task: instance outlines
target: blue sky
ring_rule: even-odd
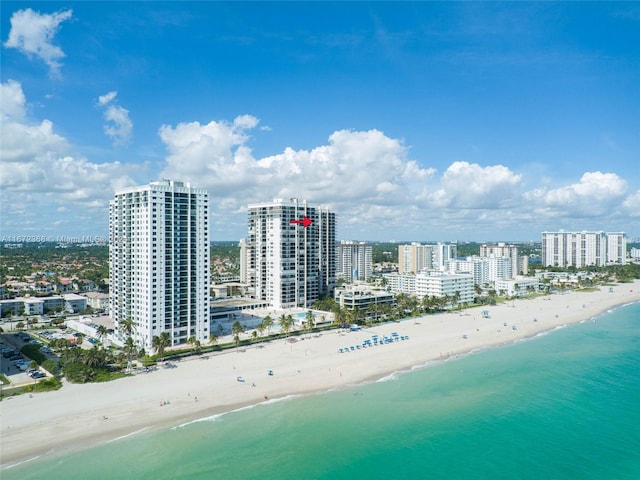
[[[338,238],[362,240],[538,240],[543,229],[626,231],[630,237],[640,237],[640,3],[454,2],[391,3],[45,2],[4,2],[1,11],[1,235],[84,236],[107,235],[108,203],[117,188],[169,177],[209,189],[212,201],[214,240],[237,240],[246,235],[246,204],[296,196],[334,209],[339,219]]]

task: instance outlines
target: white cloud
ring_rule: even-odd
[[[340,130],[330,135],[327,143],[308,150],[285,148],[283,152],[262,158],[254,158],[250,146],[252,129],[260,129],[258,119],[245,114],[232,121],[193,122],[160,127],[159,134],[169,154],[162,177],[180,179],[210,189],[217,234],[225,237],[243,235],[243,213],[248,203],[279,198],[297,197],[328,206],[338,213],[343,236],[352,231],[368,231],[376,239],[378,229],[397,233],[396,238],[422,238],[434,232],[433,238],[440,238],[436,232],[455,230],[476,237],[478,229],[492,232],[518,225],[534,225],[534,229],[541,231],[541,222],[555,217],[580,218],[588,211],[606,217],[614,204],[622,205],[627,184],[614,173],[586,172],[578,183],[554,188],[547,186],[526,190],[523,175],[503,165],[482,165],[462,161],[454,162],[439,176],[434,168],[426,167],[409,158],[409,150],[401,140],[391,138],[377,130],[362,131]],[[630,196],[627,202],[630,209],[639,199]]]
[[[626,198],[623,203],[623,206],[630,217],[640,217],[640,189],[633,194]]]
[[[541,188],[530,191],[525,194],[525,199],[535,207],[540,214],[548,216],[571,217],[592,217],[605,215],[612,212],[617,211],[616,205],[621,205],[627,190],[627,182],[614,173],[603,173],[598,171],[584,173],[579,182],[554,189]]]
[[[133,124],[129,117],[129,111],[121,106],[112,103],[117,95],[117,91],[111,91],[104,95],[98,97],[98,105],[101,107],[106,107],[103,114],[104,118],[107,122],[104,126],[104,131],[107,136],[113,140],[113,144],[117,146],[125,146],[129,144],[131,140],[133,129]]]
[[[52,122],[45,119],[39,122],[30,122],[26,117],[26,100],[20,83],[10,80],[0,86],[0,91],[2,102],[0,106],[0,129],[2,148],[0,152],[1,173],[0,185],[3,225],[15,228],[31,228],[44,233],[57,218],[74,224],[74,215],[65,210],[55,211],[61,207],[76,212],[97,208],[102,209],[94,222],[102,232],[105,228],[105,209],[116,188],[133,184],[129,174],[132,168],[117,162],[97,164],[71,152],[72,148],[65,138],[56,133]],[[95,224],[89,231],[95,231]]]
[[[61,65],[60,61],[65,55],[61,48],[51,43],[61,23],[72,17],[72,10],[61,11],[51,14],[41,14],[27,7],[27,9],[15,11],[10,19],[11,27],[8,38],[4,45],[8,48],[15,48],[30,57],[35,56],[44,61],[50,67],[50,74],[54,76],[58,75]]]
[[[515,173],[505,166],[498,165],[483,167],[477,164],[471,164],[461,160],[450,165],[443,175],[441,181],[441,188],[431,194],[427,194],[426,198],[435,206],[441,207],[475,209],[504,207],[510,204],[519,197],[519,185],[522,179],[521,175]]]
[[[98,97],[98,102],[100,106],[103,106],[109,103],[117,96],[117,92],[115,91],[111,91],[104,95]]]

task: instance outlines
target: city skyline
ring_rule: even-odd
[[[635,48],[640,41],[640,5],[632,3],[255,3],[112,3],[2,2],[0,228],[3,236],[75,237],[108,235],[108,202],[119,189],[168,178],[208,189],[211,200],[211,239],[237,241],[245,235],[248,204],[280,198],[302,198],[335,211],[340,225],[335,238],[356,240],[539,241],[542,231],[625,231],[630,239],[640,237],[640,142],[640,76]]]

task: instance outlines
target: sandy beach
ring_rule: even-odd
[[[640,280],[634,283],[602,288],[596,292],[575,292],[511,301],[493,307],[477,307],[461,311],[414,318],[351,332],[340,330],[294,337],[296,341],[278,340],[223,352],[210,353],[161,366],[157,370],[107,383],[79,385],[65,383],[61,390],[11,398],[1,402],[1,465],[5,467],[40,455],[62,453],[91,446],[151,428],[164,428],[261,402],[272,401],[291,395],[319,392],[383,378],[393,373],[476,350],[511,343],[555,328],[589,319],[616,306],[640,301]],[[399,340],[363,349],[362,344],[374,335],[392,337],[396,332]],[[482,310],[489,310],[489,318],[484,318]],[[338,353],[341,348],[349,348],[347,353]]]

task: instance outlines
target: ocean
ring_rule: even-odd
[[[138,433],[97,447],[59,457],[45,456],[1,471],[2,480],[111,479],[390,479],[640,479],[640,303],[622,307],[583,323],[564,327],[515,344],[478,352],[389,376],[384,380],[335,391],[271,402],[165,430]]]

